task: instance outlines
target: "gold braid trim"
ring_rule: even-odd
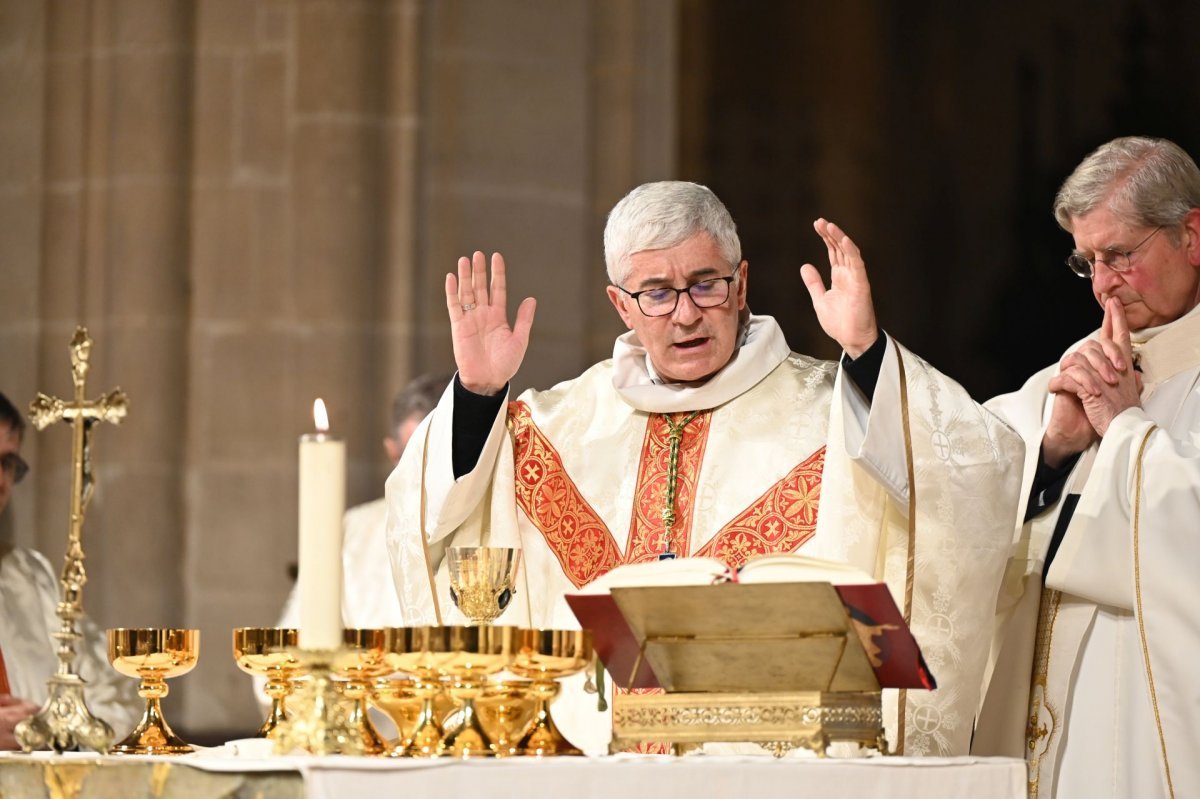
[[[1139,447],[1135,467],[1134,504],[1133,513],[1134,574],[1136,607],[1139,633],[1159,739],[1169,795],[1175,797],[1168,756],[1151,664],[1149,648],[1145,630],[1141,586],[1140,553],[1140,515],[1144,453],[1151,435],[1158,427],[1153,424],[1145,434]]]
[[[909,498],[906,576],[903,614],[906,625],[911,625],[912,605],[915,577],[916,503],[915,471],[912,444],[906,375],[904,365],[903,351],[896,342],[896,349],[899,378],[900,400]],[[900,689],[898,701],[897,755],[903,755],[905,747],[907,696],[907,689]]]

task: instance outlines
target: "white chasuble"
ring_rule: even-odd
[[[524,626],[562,626],[565,620],[554,612],[563,597],[617,566],[656,559],[665,549],[662,513],[668,468],[668,423],[681,426],[671,551],[682,556],[711,556],[737,567],[756,555],[794,551],[847,563],[887,581],[902,607],[909,553],[895,511],[886,509],[882,495],[838,449],[825,447],[836,365],[790,353],[774,319],[754,316],[731,363],[703,385],[658,384],[642,348],[628,333],[617,341],[613,359],[596,365],[578,378],[543,392],[527,391],[498,414],[476,467],[455,481],[451,463],[452,387],[415,435],[386,487],[389,505],[388,544],[396,586],[407,624],[433,623],[436,605],[444,624],[464,621],[450,600],[444,554],[447,545],[521,546],[525,564],[513,603],[496,623]],[[965,754],[981,673],[987,626],[995,587],[973,586],[986,599],[970,621],[959,591],[992,552],[981,544],[959,547],[952,538],[929,536],[927,548],[917,548],[914,617],[924,628],[914,627],[941,687],[928,698],[907,704],[906,753]],[[921,478],[945,484],[950,478],[943,464],[921,464]],[[962,437],[961,445],[983,460],[993,457],[989,442]],[[980,648],[960,643],[974,624],[985,632]],[[890,697],[892,742],[897,729],[895,697]],[[995,549],[1002,562],[1008,537]],[[931,509],[947,504],[931,496]]]
[[[911,629],[939,686],[931,691],[885,692],[885,704],[904,702],[904,754],[954,755],[967,753],[989,647],[995,602],[1015,522],[1015,510],[1003,497],[1017,493],[1023,449],[1020,438],[980,407],[955,400],[964,390],[905,349],[904,360],[915,490],[911,495],[915,525],[909,529],[910,496],[896,346],[890,340],[873,401],[870,405],[846,375],[839,373],[831,414],[822,507],[817,538],[824,546],[805,553],[851,563],[887,582],[902,612],[908,611]],[[889,740],[899,740],[899,731],[889,728]],[[906,582],[912,574],[911,598]]]

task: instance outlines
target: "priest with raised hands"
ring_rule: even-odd
[[[1165,139],[1125,138],[1109,142],[1087,156],[1064,183],[1055,200],[1054,215],[1076,244],[1066,264],[1089,285],[1104,314],[1101,326],[1015,392],[986,402],[986,411],[1022,436],[1027,448],[1017,489],[1011,481],[995,482],[988,491],[992,503],[1006,503],[1018,511],[1006,573],[996,604],[996,624],[986,687],[973,742],[973,752],[1028,757],[1030,797],[1155,797],[1200,795],[1200,771],[1194,756],[1200,719],[1200,694],[1195,675],[1200,656],[1197,521],[1200,517],[1200,271],[1200,169],[1182,149]],[[905,402],[914,418],[939,431],[978,407],[962,389],[926,393],[900,370],[918,359],[877,328],[862,256],[853,242],[837,227],[820,219],[815,226],[828,245],[832,271],[829,289],[811,264],[802,271],[823,328],[846,350],[836,408],[843,423],[830,435],[847,439],[857,461],[893,495],[906,496],[910,485],[903,469],[903,432],[895,423],[894,408]],[[962,513],[976,513],[976,497],[949,497]],[[944,456],[953,462],[960,454],[951,447]]]
[[[848,564],[889,583],[898,604],[907,611],[940,689],[885,697],[886,724],[892,744],[910,754],[965,754],[983,666],[992,604],[1013,520],[981,525],[980,518],[935,519],[914,551],[900,513],[888,510],[886,494],[837,447],[825,448],[836,365],[793,353],[774,318],[750,315],[746,301],[749,270],[730,213],[709,189],[692,183],[671,181],[640,185],[612,208],[604,234],[608,298],[629,331],[616,340],[612,358],[551,389],[509,397],[509,383],[524,358],[536,302],[526,298],[509,325],[505,260],[493,254],[490,275],[483,252],[461,260],[445,286],[458,375],[413,439],[387,485],[389,516],[388,547],[407,624],[462,623],[449,595],[445,551],[448,546],[509,546],[523,549],[524,562],[513,603],[497,623],[541,627],[562,625],[561,598],[623,564],[693,556],[714,557],[735,568],[760,555],[793,552]],[[1020,459],[1020,441],[980,412],[951,432],[974,479],[1004,479],[1010,458]],[[947,487],[958,478],[923,452],[915,462],[921,477]]]

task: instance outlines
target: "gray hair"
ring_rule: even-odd
[[[605,261],[610,282],[617,286],[629,276],[629,257],[638,252],[674,247],[701,231],[710,234],[723,258],[734,268],[741,262],[741,248],[735,225],[727,209],[709,188],[695,183],[680,181],[662,181],[642,185],[634,189],[616,204],[609,214],[604,233]]]
[[[1123,137],[1106,143],[1087,156],[1064,182],[1055,199],[1054,212],[1058,225],[1072,233],[1073,219],[1088,214],[1102,204],[1125,222],[1146,227],[1174,227],[1180,225],[1191,208],[1200,208],[1200,171],[1191,157],[1177,145],[1167,140],[1144,137]]]
[[[425,417],[433,410],[453,375],[447,374],[425,373],[411,380],[393,399],[390,417],[391,427],[389,435],[394,436],[403,423],[413,416]]]

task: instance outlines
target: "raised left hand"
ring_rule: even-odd
[[[1115,417],[1128,408],[1140,406],[1141,376],[1133,367],[1132,350],[1128,326],[1121,303],[1113,297],[1105,303],[1105,314],[1099,339],[1086,342],[1063,359],[1060,373],[1051,380],[1048,387],[1051,392],[1069,391],[1078,397],[1093,428],[1102,438]]]
[[[822,218],[814,222],[814,228],[826,243],[831,270],[830,287],[826,288],[819,272],[811,263],[801,266],[801,276],[810,294],[815,312],[824,332],[836,341],[854,360],[872,346],[879,335],[864,261],[857,246],[837,225]]]

